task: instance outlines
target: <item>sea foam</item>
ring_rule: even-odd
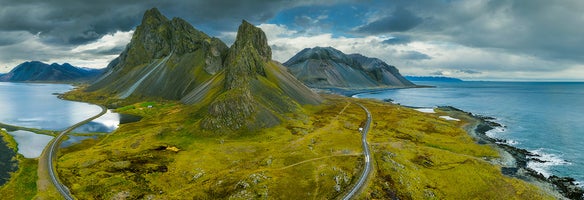
[[[530,156],[529,158],[539,159],[540,160],[544,162],[536,161],[530,161],[527,163],[527,167],[532,169],[540,173],[547,178],[553,174],[550,170],[550,168],[554,166],[565,165],[570,165],[571,163],[563,159],[562,159],[560,155],[553,154],[544,152],[545,149],[541,148],[536,150],[530,151],[535,154],[537,155],[535,156]]]

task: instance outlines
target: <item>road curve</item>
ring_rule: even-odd
[[[74,199],[67,187],[62,184],[59,179],[56,170],[56,164],[53,163],[56,157],[56,152],[57,152],[62,139],[66,134],[77,128],[82,125],[87,123],[103,115],[107,112],[107,108],[101,105],[98,105],[101,107],[102,111],[98,114],[92,117],[71,126],[65,130],[59,133],[59,135],[51,141],[47,147],[49,148],[46,156],[47,160],[48,168],[49,172],[49,176],[53,185],[57,188],[58,192],[67,200],[74,200]]]
[[[365,111],[367,115],[367,119],[362,131],[362,143],[364,155],[365,167],[357,183],[343,198],[343,200],[349,200],[354,197],[357,193],[363,186],[371,170],[372,166],[370,161],[371,157],[368,145],[366,138],[368,132],[370,128],[370,125],[372,121],[371,115],[368,109],[364,106],[362,104],[356,103],[358,105]]]

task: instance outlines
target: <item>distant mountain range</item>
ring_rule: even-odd
[[[120,56],[108,65],[106,73],[85,91],[113,95],[116,99],[155,97],[181,101],[186,104],[195,104],[201,107],[199,114],[201,128],[209,130],[222,130],[253,129],[273,126],[280,123],[284,113],[299,112],[303,104],[318,104],[322,101],[320,97],[287,72],[286,68],[280,64],[271,60],[271,51],[264,32],[244,20],[239,27],[235,43],[229,48],[219,39],[210,37],[179,18],[167,19],[155,7],[145,13],[142,22],[135,31],[130,43]]]
[[[411,87],[416,85],[406,79],[401,75],[396,67],[389,65],[377,58],[371,58],[358,54],[346,54],[338,50],[331,47],[316,47],[312,48],[307,48],[301,51],[284,63],[292,74],[307,85],[316,88],[334,88],[357,89],[385,87]]]
[[[404,77],[410,81],[427,81],[444,82],[463,82],[463,80],[457,78],[438,76],[406,76]]]
[[[38,61],[32,61],[28,62],[25,62],[17,66],[8,73],[0,75],[0,81],[11,82],[60,82],[83,81],[87,81],[93,79],[102,74],[103,70],[97,69],[82,68],[73,66],[67,63],[60,65],[56,63],[50,64],[51,65]]]

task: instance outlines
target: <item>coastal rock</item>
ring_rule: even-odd
[[[495,118],[477,115],[449,106],[439,107],[439,109],[446,111],[454,111],[463,113],[479,121],[479,123],[474,130],[478,139],[485,141],[498,147],[509,153],[515,161],[515,167],[502,167],[501,172],[506,175],[515,177],[526,180],[536,180],[554,185],[562,195],[570,199],[580,200],[584,200],[584,189],[580,188],[574,183],[575,179],[568,177],[558,177],[553,175],[548,178],[536,171],[527,167],[527,162],[531,161],[536,162],[546,162],[546,161],[535,158],[537,155],[524,149],[517,148],[501,142],[503,140],[487,137],[486,132],[497,127],[503,127],[501,124],[494,122]]]
[[[548,178],[549,182],[550,181],[560,189],[565,196],[571,199],[580,200],[584,200],[584,189],[583,189],[579,187],[573,182],[576,180],[570,177],[558,177],[553,175]]]

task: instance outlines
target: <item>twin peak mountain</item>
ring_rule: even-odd
[[[195,104],[201,108],[198,115],[200,119],[199,124],[205,130],[250,130],[278,125],[287,113],[297,113],[302,111],[302,105],[311,104],[319,104],[323,101],[321,97],[306,86],[293,75],[281,64],[272,60],[271,50],[264,32],[260,29],[245,21],[239,26],[235,43],[230,48],[220,40],[195,29],[187,22],[179,18],[167,19],[155,7],[145,13],[142,22],[136,29],[130,42],[122,53],[108,65],[105,73],[86,89],[87,92],[96,92],[113,96],[119,99],[150,97],[177,100],[190,105]],[[377,86],[392,78],[375,71],[394,70],[389,67],[372,66],[354,78],[344,71],[358,67],[364,70],[359,59],[363,62],[375,63],[370,60],[359,58],[351,58],[341,67],[334,65],[304,81],[311,86],[323,86],[322,80],[334,80],[329,83],[336,87],[339,82],[351,82],[358,79],[358,86]],[[305,72],[305,64],[314,65],[313,56],[297,56],[288,61],[290,70],[297,75]],[[317,77],[332,73],[334,77]],[[337,75],[344,80],[336,80]],[[349,87],[355,84],[344,84]],[[314,85],[310,80],[316,80]]]
[[[243,20],[239,27],[235,43],[229,48],[221,41],[193,28],[190,24],[180,18],[167,19],[155,7],[145,13],[141,24],[136,29],[130,42],[120,56],[109,64],[104,75],[96,80],[86,91],[104,93],[123,99],[127,98],[156,97],[181,101],[186,104],[196,104],[201,106],[200,127],[209,130],[236,130],[269,127],[280,123],[284,113],[301,112],[301,105],[322,103],[321,97],[291,75],[284,66],[272,60],[271,52],[264,31]]]

